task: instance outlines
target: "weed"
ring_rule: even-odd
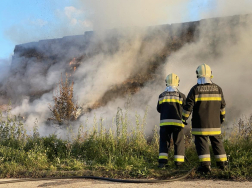
[[[161,170],[157,168],[158,162],[159,135],[157,126],[154,127],[152,138],[147,138],[145,134],[145,128],[147,124],[146,119],[147,109],[143,117],[136,113],[135,116],[135,123],[129,121],[127,110],[123,111],[120,107],[115,115],[114,128],[113,125],[108,129],[105,128],[104,120],[95,116],[93,123],[93,129],[89,130],[84,130],[87,125],[87,121],[80,125],[77,136],[63,140],[59,138],[54,134],[44,137],[39,135],[37,124],[35,122],[32,136],[27,134],[22,122],[8,113],[6,118],[0,115],[0,165],[1,177],[24,177],[31,176],[35,177],[44,176],[40,171],[45,171],[55,175],[58,171],[82,171],[89,174],[96,175],[101,175],[106,177],[131,178],[145,178],[150,177],[159,178],[170,177],[175,168],[173,160],[173,157],[169,157],[168,164],[171,166],[169,170]],[[251,150],[252,140],[249,121],[242,121],[237,125],[239,129],[234,129],[236,132],[224,141],[226,152],[230,155],[229,168],[230,171],[224,172],[217,170],[214,157],[211,152],[212,159],[213,173],[209,176],[201,176],[196,173],[192,174],[190,178],[220,178],[242,180],[251,180],[252,176],[252,148]],[[198,157],[191,137],[187,137],[186,152],[187,161],[184,167],[187,170],[198,164]],[[169,156],[173,156],[173,148],[169,152]],[[69,126],[69,131],[71,134],[71,126]],[[63,174],[59,172],[59,176]]]

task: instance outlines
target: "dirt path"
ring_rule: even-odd
[[[180,181],[167,183],[157,184],[127,184],[117,183],[102,181],[90,180],[82,179],[78,180],[74,179],[65,179],[63,180],[50,180],[36,181],[22,182],[7,184],[0,184],[0,187],[1,188],[28,188],[43,187],[70,188],[124,188],[168,188],[166,187],[173,188],[198,188],[196,187],[205,188],[237,188],[252,187],[252,182],[240,182],[212,180]],[[2,183],[3,181],[16,180],[14,179],[0,179],[0,183]]]

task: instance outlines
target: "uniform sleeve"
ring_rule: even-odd
[[[185,95],[181,96],[183,97],[183,102],[182,106],[184,107],[186,104],[186,99]]]
[[[186,99],[185,105],[183,107],[182,117],[182,121],[185,122],[189,117],[193,109],[195,102],[195,93],[194,86],[190,91]]]
[[[157,106],[157,110],[160,114],[161,110],[160,105],[159,102],[159,101],[158,99]]]
[[[220,120],[222,124],[225,120],[225,107],[226,105],[224,97],[222,90],[221,91],[221,103],[220,116]]]

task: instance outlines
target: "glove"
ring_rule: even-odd
[[[187,125],[187,124],[186,120],[182,119],[183,124],[186,125]]]

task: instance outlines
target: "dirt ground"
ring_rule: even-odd
[[[118,183],[103,181],[92,180],[82,179],[75,179],[53,180],[30,181],[26,182],[20,182],[5,184],[1,184],[5,181],[16,180],[18,179],[0,179],[0,188],[23,188],[46,187],[51,188],[49,187],[64,188],[89,188],[87,187],[94,188],[168,188],[166,187],[173,188],[198,188],[196,187],[205,188],[233,188],[233,187],[237,188],[252,187],[252,182],[240,182],[217,180],[200,180],[184,181],[168,182],[170,183],[146,184],[147,183],[142,184],[122,183]]]

